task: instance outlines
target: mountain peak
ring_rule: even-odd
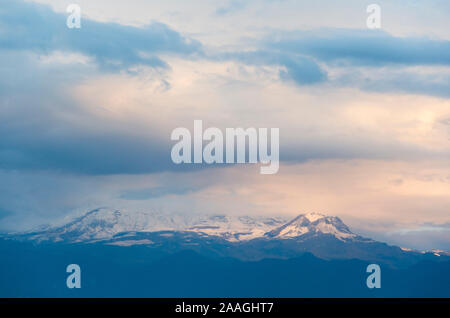
[[[290,238],[299,237],[308,234],[312,235],[325,234],[331,235],[341,240],[343,240],[356,237],[342,221],[340,218],[312,212],[312,213],[301,214],[289,222],[265,234],[267,237],[284,239],[282,238]]]
[[[311,222],[313,222],[317,220],[328,216],[325,215],[320,213],[313,212],[309,212],[311,213],[301,214],[297,217],[302,216],[306,218]]]

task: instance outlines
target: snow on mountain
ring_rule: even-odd
[[[47,229],[43,231],[35,231],[27,234],[28,239],[39,241],[51,241],[55,242],[62,241],[74,242],[97,241],[111,239],[118,233],[129,232],[187,231],[222,237],[229,241],[247,240],[263,236],[267,232],[286,223],[287,219],[279,217],[268,218],[264,217],[209,215],[201,215],[171,214],[149,211],[127,211],[104,208],[98,208],[62,226]]]
[[[310,213],[304,214],[298,216],[291,221],[267,233],[266,236],[273,238],[278,238],[283,239],[301,236],[308,233],[313,235],[322,234],[330,234],[341,240],[354,238],[358,235],[353,234],[345,224],[337,217],[332,217],[317,213]]]
[[[283,225],[288,219],[277,217],[269,218],[261,217],[239,216],[210,216],[203,219],[198,220],[197,224],[186,229],[187,230],[221,237],[230,241],[239,241],[252,239],[260,237],[275,227]]]
[[[257,238],[266,238],[287,239],[301,237],[306,234],[310,237],[325,234],[331,235],[340,240],[347,240],[358,237],[338,218],[316,213],[310,213],[302,214],[291,220],[281,217],[238,216],[185,214],[172,214],[150,211],[128,211],[105,208],[100,208],[91,211],[79,217],[64,225],[27,233],[22,236],[28,239],[37,241],[64,242],[93,242],[113,239],[117,234],[122,233],[173,231],[194,232],[204,236],[216,236],[231,242],[251,240]]]
[[[303,215],[303,216],[309,220],[311,222],[313,222],[321,218],[325,217],[325,215],[319,213],[311,212]]]
[[[100,208],[91,211],[62,226],[48,229],[44,231],[39,231],[29,234],[30,238],[39,241],[68,241],[73,242],[92,241],[108,239],[112,238],[117,233],[134,231],[141,232],[171,230],[181,230],[190,220],[186,217],[173,215],[169,217],[161,213],[149,212],[135,212],[121,211],[105,208]]]
[[[436,249],[429,251],[425,251],[425,253],[431,253],[435,255],[435,256],[439,256],[439,257],[444,255],[446,256],[450,256],[450,251],[441,250],[437,249]]]

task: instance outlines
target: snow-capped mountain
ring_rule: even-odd
[[[306,213],[298,216],[289,222],[265,234],[265,235],[269,237],[282,239],[287,238],[298,237],[307,234],[329,234],[341,240],[346,239],[354,238],[356,237],[342,221],[337,217],[332,217],[317,213]]]
[[[353,233],[339,218],[316,213],[301,214],[291,220],[283,217],[272,217],[184,214],[169,214],[158,212],[141,212],[99,208],[60,226],[55,226],[19,234],[10,235],[5,238],[11,240],[30,241],[40,243],[44,242],[79,243],[99,244],[103,246],[143,246],[157,253],[172,253],[189,249],[208,256],[230,257],[245,260],[258,260],[266,258],[286,258],[297,257],[307,252],[324,259],[346,259],[357,258],[363,260],[390,263],[397,265],[412,264],[421,260],[432,258],[447,259],[446,253],[408,251],[363,237]]]
[[[317,213],[302,214],[291,220],[284,217],[234,216],[216,215],[204,215],[168,214],[150,211],[127,211],[104,208],[98,208],[61,226],[52,227],[37,231],[32,231],[26,234],[27,239],[39,241],[63,242],[92,242],[109,240],[121,233],[136,232],[150,232],[171,231],[194,232],[202,235],[215,236],[231,242],[244,241],[259,238],[265,238],[288,239],[300,237],[306,234],[311,235],[329,234],[340,240],[350,239],[357,237],[338,217],[332,217]]]
[[[288,219],[280,217],[268,218],[264,217],[209,215],[197,215],[167,214],[150,211],[122,211],[106,208],[100,208],[91,211],[62,226],[48,228],[43,231],[32,231],[26,234],[28,239],[38,241],[92,242],[111,239],[119,233],[134,232],[185,231],[220,237],[229,241],[242,241],[262,237],[268,232],[286,223]]]

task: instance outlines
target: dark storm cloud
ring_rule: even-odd
[[[67,15],[56,13],[47,6],[19,1],[11,0],[2,0],[2,5],[0,9],[0,50],[29,50],[45,54],[55,50],[77,52],[94,58],[98,65],[107,69],[121,69],[136,65],[144,65],[156,67],[165,67],[166,63],[154,54],[160,53],[191,54],[199,51],[200,47],[199,42],[188,39],[161,23],[154,23],[141,28],[111,23],[103,23],[83,18],[81,29],[69,29],[66,25]]]
[[[88,174],[140,173],[176,169],[181,169],[170,161],[170,146],[164,133],[149,130],[145,137],[124,131],[106,119],[96,118],[65,93],[70,86],[97,73],[92,65],[73,62],[67,64],[41,63],[40,56],[50,55],[53,51],[62,51],[66,53],[78,53],[90,57],[103,71],[123,70],[136,65],[144,65],[154,67],[166,67],[166,63],[155,54],[164,53],[189,55],[199,51],[200,43],[187,39],[163,24],[155,23],[142,28],[126,26],[113,23],[102,23],[82,18],[82,29],[69,29],[66,25],[66,15],[56,13],[47,6],[19,1],[3,0],[0,9],[0,69],[2,75],[0,79],[0,169],[15,170],[49,170]]]
[[[406,37],[395,37],[383,31],[373,30],[329,29],[323,30],[283,32],[276,33],[264,41],[267,47],[278,51],[287,52],[312,56],[321,61],[328,63],[342,63],[362,65],[380,66],[392,64],[407,65],[450,65],[450,41],[440,40],[433,40],[428,38]]]
[[[430,39],[423,37],[395,37],[383,31],[374,30],[325,29],[308,31],[277,32],[261,42],[265,55],[275,58],[283,57],[278,64],[286,66],[287,71],[280,74],[282,79],[290,78],[300,85],[307,83],[326,82],[327,78],[324,66],[333,67],[345,67],[348,71],[346,75],[338,77],[333,81],[333,85],[358,87],[363,90],[382,92],[396,92],[435,96],[448,98],[450,89],[450,74],[443,71],[436,71],[429,74],[422,74],[411,71],[401,71],[404,67],[419,66],[450,66],[450,41]],[[371,78],[371,69],[379,71],[380,67],[386,68],[380,78]],[[369,74],[362,74],[357,70],[363,66]],[[302,63],[295,63],[297,58]]]
[[[121,70],[137,65],[163,67],[167,64],[157,55],[161,53],[179,54],[188,57],[196,54],[214,60],[233,60],[249,65],[280,65],[280,78],[285,81],[291,81],[301,86],[324,83],[330,80],[323,66],[343,63],[349,66],[404,65],[450,65],[449,42],[414,38],[398,38],[381,31],[332,30],[280,32],[260,42],[260,48],[254,51],[221,53],[207,57],[202,55],[200,43],[185,38],[177,32],[162,24],[155,23],[143,28],[98,22],[83,18],[81,29],[71,30],[66,27],[66,15],[56,13],[47,6],[19,1],[4,0],[0,9],[0,95],[0,169],[49,170],[89,174],[147,173],[158,171],[196,169],[204,167],[200,165],[174,165],[170,158],[170,130],[158,131],[149,127],[145,136],[121,129],[107,119],[95,117],[65,93],[66,87],[99,72],[91,64],[41,65],[37,56],[50,54],[55,51],[73,52],[88,56],[103,70]],[[404,149],[399,145],[381,145],[369,148],[366,140],[339,143],[312,139],[303,146],[300,141],[281,152],[281,160],[302,161],[314,158],[330,158],[377,157],[393,157],[400,152],[415,153],[417,149]],[[371,84],[354,75],[349,79],[338,79],[337,85],[356,85],[366,90],[414,92],[425,94],[448,96],[448,77],[405,75],[390,76],[386,82],[381,81]],[[124,125],[134,125],[131,121]]]

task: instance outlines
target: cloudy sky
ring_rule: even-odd
[[[450,249],[450,19],[450,2],[443,0],[380,0],[314,1],[286,0],[160,1],[138,0],[77,0],[82,12],[81,29],[66,28],[67,6],[74,1],[56,0],[0,0],[0,231],[17,231],[60,221],[99,206],[133,210],[157,210],[169,213],[198,213],[290,215],[313,211],[341,217],[355,232],[405,247]],[[173,164],[170,157],[172,130],[177,127],[193,128],[194,119],[202,119],[205,127],[280,127],[280,169],[276,175],[261,175],[257,165],[204,166]],[[381,29],[373,30],[366,28],[367,6],[375,2],[381,6]]]

